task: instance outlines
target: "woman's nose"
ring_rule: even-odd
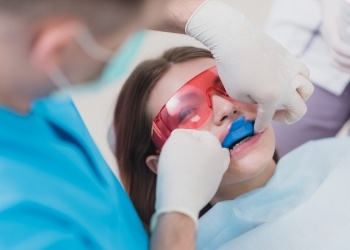
[[[227,98],[219,95],[213,95],[211,96],[212,102],[213,115],[214,123],[217,125],[221,125],[227,122],[227,121],[231,122],[235,120],[239,115],[240,117],[240,112],[235,104]]]

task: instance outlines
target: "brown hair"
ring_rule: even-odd
[[[116,154],[123,183],[144,225],[148,229],[151,217],[154,212],[156,185],[156,175],[147,167],[146,162],[147,156],[156,154],[156,150],[151,139],[151,133],[152,119],[147,109],[149,97],[153,89],[159,80],[170,68],[174,64],[188,61],[197,58],[212,58],[212,54],[208,50],[192,47],[178,47],[166,51],[163,55],[153,60],[149,60],[142,63],[134,70],[126,81],[120,93],[116,107],[114,117],[114,126],[116,134]]]

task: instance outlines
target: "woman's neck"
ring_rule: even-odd
[[[243,194],[258,188],[266,185],[266,183],[270,180],[274,173],[276,166],[275,160],[271,160],[271,161],[262,173],[261,173],[252,179],[242,182],[224,186],[220,188],[210,203],[211,205],[215,205],[218,202],[227,200],[231,200]]]

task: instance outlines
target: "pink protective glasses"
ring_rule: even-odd
[[[161,149],[173,130],[180,128],[189,129],[198,129],[202,127],[211,115],[212,111],[212,106],[211,95],[215,93],[227,97],[228,95],[218,75],[216,65],[202,72],[183,85],[167,102],[161,109],[153,121],[152,128],[152,139],[157,149],[161,151]]]

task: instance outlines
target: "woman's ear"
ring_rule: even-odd
[[[150,170],[156,174],[157,174],[157,169],[159,157],[158,155],[151,155],[146,158],[146,164],[149,168]]]

